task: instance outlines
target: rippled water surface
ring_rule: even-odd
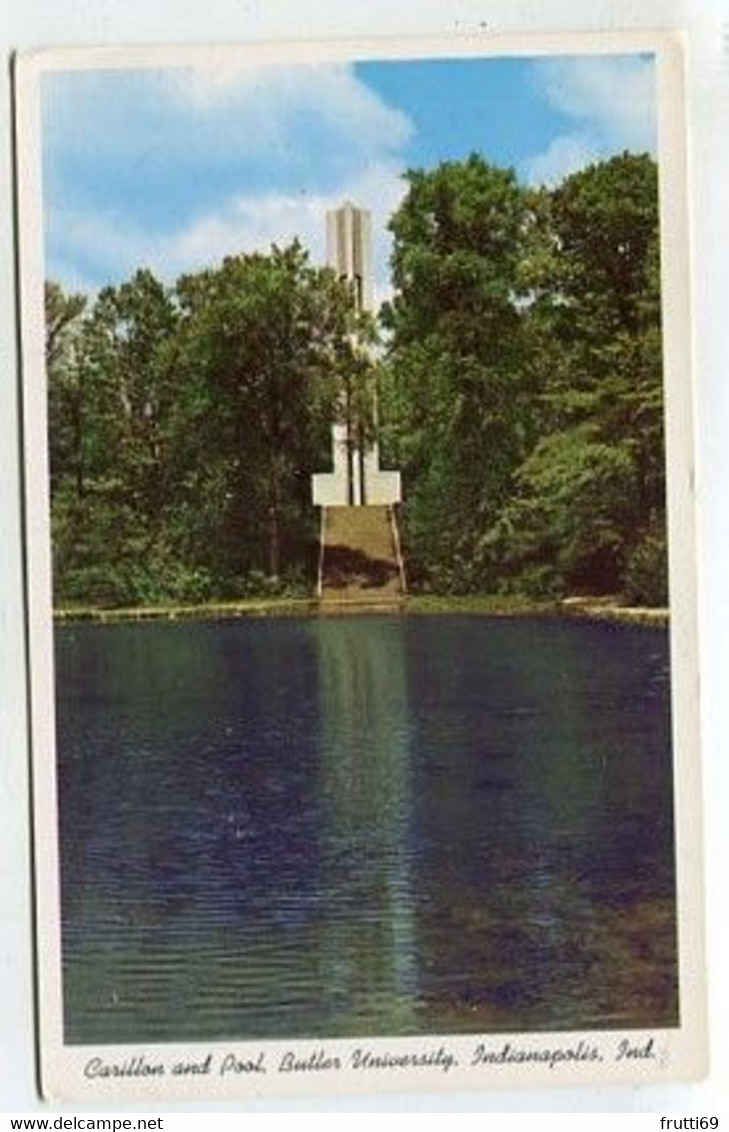
[[[365,616],[202,623],[62,627],[57,642],[65,1023],[68,1042],[114,1042],[676,1025],[671,779],[667,637],[662,630],[535,618]]]

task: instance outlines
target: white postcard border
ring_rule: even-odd
[[[26,521],[41,1067],[45,1095],[102,1100],[125,1097],[240,1096],[295,1092],[392,1091],[650,1082],[694,1079],[707,1070],[704,964],[694,514],[693,396],[689,296],[689,251],[682,43],[675,33],[616,32],[587,34],[430,37],[288,44],[74,49],[30,53],[17,59],[17,168],[21,258],[22,351],[26,494]],[[49,501],[42,315],[43,297],[42,187],[39,98],[40,77],[48,70],[204,66],[213,62],[264,63],[502,55],[601,54],[651,51],[658,63],[659,152],[672,621],[671,630],[677,887],[681,1026],[674,1030],[564,1034],[533,1033],[352,1040],[226,1043],[88,1048],[63,1044],[60,967],[60,907],[54,729]],[[435,1057],[433,1066],[362,1070],[351,1069],[352,1051],[366,1047],[379,1056]],[[514,1054],[542,1051],[542,1060],[472,1063],[479,1045],[496,1059],[507,1045]],[[214,1074],[227,1056],[253,1066],[263,1050],[268,1071],[264,1076],[253,1069]],[[289,1052],[298,1062],[339,1060],[340,1068],[278,1069],[281,1059]],[[210,1053],[210,1072],[177,1077],[171,1067],[181,1060],[203,1064]],[[165,1066],[165,1075],[124,1072],[140,1056]],[[96,1057],[123,1070],[107,1077],[88,1071]],[[444,1069],[436,1055],[441,1047],[460,1063]],[[597,1049],[604,1059],[579,1056],[588,1047]],[[627,1048],[634,1052],[616,1058],[616,1051]]]

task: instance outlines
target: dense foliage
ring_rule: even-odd
[[[327,269],[313,269],[297,244],[283,250],[226,259],[218,269],[183,277],[168,291],[147,271],[139,271],[129,283],[103,290],[83,318],[78,299],[66,299],[55,285],[47,286],[47,326],[58,326],[56,360],[49,354],[49,384],[54,570],[57,600],[114,604],[237,597],[253,592],[282,592],[308,583],[318,533],[310,500],[310,475],[329,460],[328,426],[340,404],[342,383],[364,379],[362,359],[353,346],[357,320],[348,288]]]
[[[650,158],[626,154],[572,175],[554,190],[527,191],[512,174],[477,158],[409,173],[407,196],[392,219],[394,300],[383,311],[380,408],[385,452],[404,472],[402,527],[411,584],[430,591],[521,594],[612,593],[640,603],[664,602],[666,591],[660,311],[656,167]],[[329,462],[329,424],[345,405],[364,435],[369,430],[373,365],[356,343],[373,337],[373,326],[355,312],[349,290],[330,270],[314,268],[299,245],[241,256],[165,287],[146,270],[88,302],[49,283],[46,292],[54,572],[57,601],[109,604],[204,600],[311,587],[318,525],[310,499],[310,476]]]
[[[553,191],[529,192],[510,175],[473,155],[467,162],[409,174],[409,194],[393,219],[395,299],[386,314],[391,339],[385,388],[390,450],[402,467],[405,487],[404,532],[411,578],[436,592],[505,591],[544,595],[572,592],[611,593],[642,604],[666,601],[666,569],[657,179],[652,159],[625,154],[571,176]]]

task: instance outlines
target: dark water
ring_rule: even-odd
[[[667,636],[662,630],[545,619],[367,617],[61,628],[57,638],[65,1018],[68,1042],[190,1040],[676,1025],[677,1020]]]

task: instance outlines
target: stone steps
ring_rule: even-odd
[[[395,521],[390,506],[329,506],[323,510],[322,525],[322,548],[319,595],[322,605],[355,606],[376,605],[386,607],[399,604],[404,595],[401,565],[395,530]]]

